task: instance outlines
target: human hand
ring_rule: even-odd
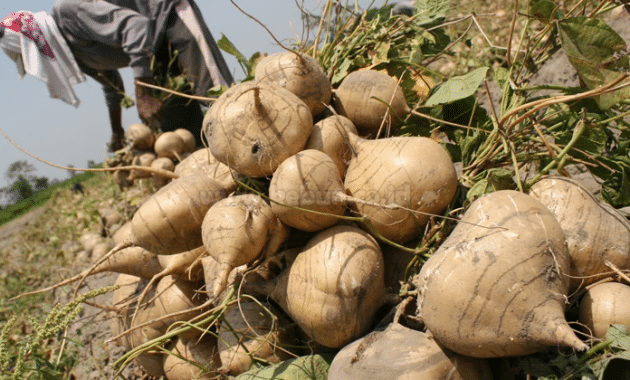
[[[163,107],[162,103],[158,98],[154,97],[150,89],[139,84],[136,84],[135,91],[136,89],[136,104],[141,121],[152,129],[157,130],[160,128],[163,120]],[[150,83],[151,78],[137,78],[138,81],[143,82]]]

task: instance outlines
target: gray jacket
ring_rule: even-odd
[[[82,71],[102,83],[108,108],[115,109],[119,106],[121,95],[119,91],[124,91],[123,82],[118,69],[125,67],[131,67],[134,77],[152,77],[151,56],[165,39],[169,25],[174,23],[172,17],[177,0],[57,0],[51,14],[69,45]],[[232,77],[215,42],[210,35],[209,42],[214,55],[219,55],[218,63],[220,71],[227,80],[228,84],[232,82]],[[201,14],[193,0],[188,0],[193,7],[200,23],[205,26]]]

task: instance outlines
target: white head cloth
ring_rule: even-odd
[[[39,12],[34,14],[28,11],[18,11],[10,14],[0,22],[0,28],[4,28],[4,34],[0,39],[0,48],[15,62],[18,73],[22,79],[27,72],[47,84],[51,98],[57,98],[78,108],[80,102],[71,86],[86,80],[85,76],[80,70],[65,40],[59,31],[52,17],[43,12]]]

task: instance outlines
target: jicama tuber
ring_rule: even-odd
[[[184,141],[180,135],[172,131],[168,131],[160,134],[157,138],[154,145],[154,150],[158,157],[167,157],[178,161],[182,161],[182,154],[184,153],[185,145]]]
[[[616,282],[609,282],[595,285],[586,292],[580,302],[578,319],[580,323],[584,325],[586,334],[597,339],[604,339],[608,330],[612,324],[619,324],[624,325],[626,329],[630,329],[630,305],[627,300],[630,300],[630,286]]]
[[[218,267],[216,273],[206,274],[206,286],[211,287],[207,290],[216,297],[226,288],[228,276],[232,269],[242,265],[250,263],[259,258],[269,257],[275,253],[288,234],[287,227],[282,224],[274,214],[270,205],[265,202],[263,198],[255,194],[242,194],[229,197],[215,203],[207,212],[202,225],[202,239],[208,253],[216,260]],[[212,277],[216,277],[213,282]]]
[[[288,349],[290,341],[293,337],[291,323],[282,313],[267,302],[260,302],[250,299],[243,299],[240,303],[229,306],[223,314],[221,323],[218,329],[218,345],[222,366],[222,371],[234,376],[244,372],[256,361],[263,361],[271,363],[278,363],[293,356]]]
[[[482,359],[468,357],[456,354],[438,344],[429,334],[408,328],[398,324],[391,324],[383,331],[375,331],[349,344],[336,354],[330,366],[327,380],[408,380],[412,379],[433,380],[487,380],[492,379],[492,373],[488,364]]]
[[[358,214],[368,217],[374,227],[383,237],[398,243],[402,243],[419,236],[432,215],[442,213],[454,199],[458,186],[458,181],[454,164],[446,150],[435,141],[424,137],[395,137],[376,140],[363,139],[353,134],[349,134],[354,153],[347,170],[344,185],[349,195],[371,203],[353,202],[352,207]]]
[[[346,204],[344,199],[339,198],[339,193],[344,194],[343,183],[337,172],[337,167],[331,158],[323,152],[315,149],[306,149],[286,159],[277,169],[273,176],[269,186],[269,197],[272,202],[271,206],[274,212],[282,222],[299,230],[313,232],[329,227],[338,222],[338,216],[344,215],[346,211]]]
[[[132,149],[143,150],[147,150],[152,149],[155,141],[155,137],[153,132],[150,127],[144,124],[139,123],[135,123],[130,125],[125,133],[125,137],[128,143]]]
[[[151,168],[163,170],[173,172],[175,168],[174,162],[170,158],[166,157],[159,157],[154,160],[151,164]],[[152,174],[153,181],[156,185],[159,188],[163,187],[171,181],[171,179],[165,177]]]
[[[560,224],[564,232],[571,257],[571,291],[576,290],[580,287],[593,283],[607,276],[610,271],[610,267],[606,265],[607,260],[622,270],[630,269],[630,222],[611,206],[593,195],[588,189],[575,180],[559,176],[549,176],[541,179],[530,188],[529,194],[545,205],[554,215]]]
[[[314,117],[324,111],[330,102],[332,94],[332,87],[329,78],[315,59],[308,55],[292,51],[290,52],[282,52],[270,55],[265,57],[258,62],[255,69],[255,79],[261,83],[270,82],[280,86],[294,94],[303,101],[309,108]]]
[[[353,123],[359,132],[360,136],[376,137],[382,125],[386,127],[394,127],[398,125],[401,119],[407,115],[410,111],[403,92],[401,88],[394,79],[385,73],[373,70],[360,70],[349,73],[342,81],[335,93],[334,107],[338,114],[348,117]]]
[[[569,281],[566,275],[571,266],[563,231],[553,215],[544,205],[529,195],[511,190],[503,190],[485,195],[471,204],[457,226],[442,245],[425,263],[415,281],[420,293],[418,300],[419,316],[438,342],[460,354],[477,357],[492,357],[528,355],[548,346],[566,346],[581,350],[587,347],[575,334],[565,319],[564,310],[567,299]]]
[[[232,87],[221,95],[205,115],[203,123],[203,131],[212,154],[221,162],[247,176],[257,178],[271,175],[282,161],[303,149],[313,127],[313,116],[304,102],[292,93],[279,86],[268,83],[243,82]]]
[[[340,348],[367,332],[373,322],[377,311],[386,302],[382,252],[375,239],[364,231],[355,227],[344,225],[337,225],[317,233],[297,256],[290,266],[276,278],[267,282],[243,284],[247,291],[269,295],[309,337],[321,345],[332,348]]]
[[[132,219],[132,225],[131,244],[142,247],[157,254],[174,254],[194,249],[204,244],[201,238],[201,225],[208,210],[214,203],[226,197],[228,193],[236,189],[236,184],[230,187],[226,187],[203,173],[198,173],[178,178],[160,189],[154,194],[137,210]]]
[[[195,151],[196,147],[196,142],[195,137],[192,132],[186,129],[182,128],[178,128],[173,131],[175,133],[181,138],[184,143],[184,147],[183,148],[182,153],[191,153]]]
[[[218,367],[220,366],[220,359],[218,355],[217,340],[214,336],[209,335],[200,340],[185,340],[178,337],[174,341],[169,348],[170,353],[166,355],[163,366],[165,375],[168,380],[213,380],[219,377]]]
[[[345,176],[348,164],[352,156],[352,149],[350,145],[349,133],[357,134],[357,130],[353,124],[348,118],[338,115],[333,115],[319,121],[313,126],[313,130],[304,148],[305,149],[317,149],[327,154],[335,163],[337,167],[339,177],[343,179]]]

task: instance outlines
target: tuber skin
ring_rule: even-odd
[[[578,182],[569,178],[558,176],[549,176],[541,179],[529,189],[529,194],[543,203],[554,215],[560,224],[565,234],[571,260],[571,292],[575,291],[582,287],[595,282],[609,275],[610,268],[605,262],[609,262],[623,270],[630,269],[630,222],[611,206],[595,197],[591,192]]]
[[[261,83],[270,82],[282,87],[294,94],[303,101],[309,108],[313,116],[317,116],[325,110],[331,99],[332,95],[332,87],[330,81],[317,61],[313,58],[305,54],[302,54],[291,51],[287,51],[270,55],[265,57],[258,62],[255,69],[255,79]]]
[[[257,259],[263,259],[273,256],[288,235],[288,229],[275,215],[270,205],[266,203],[261,196],[254,194],[241,194],[226,198],[213,205],[207,212],[202,225],[202,241],[209,255],[213,257],[217,264],[216,273],[205,274],[206,286],[213,286],[208,291],[215,297],[219,296],[227,286],[229,274],[234,268],[251,263]],[[212,276],[216,278],[212,282]]]
[[[241,178],[242,176],[221,162],[217,160],[207,148],[203,148],[197,150],[177,164],[174,173],[180,176],[201,172],[207,173],[212,178],[228,187],[236,186],[235,178]]]
[[[344,184],[347,194],[369,203],[353,202],[352,209],[361,216],[366,216],[381,236],[396,243],[404,243],[420,235],[431,216],[444,212],[455,196],[458,186],[457,174],[453,163],[447,151],[437,142],[425,137],[396,137],[373,140],[363,139],[353,134],[349,134],[350,142],[354,152],[346,173]],[[396,204],[399,208],[384,207]]]
[[[488,364],[485,360],[459,355],[443,347],[432,338],[430,334],[408,328],[399,324],[395,323],[389,325],[382,331],[375,331],[349,344],[336,354],[329,369],[328,380],[407,380],[411,379],[434,380],[485,380],[492,379],[492,373]]]
[[[222,366],[221,371],[236,377],[250,368],[255,358],[260,361],[264,361],[272,363],[278,363],[295,356],[288,351],[289,342],[294,338],[292,324],[279,310],[269,303],[256,301],[245,297],[240,303],[229,306],[222,315],[222,320],[218,329],[218,345]]]
[[[155,137],[153,132],[149,126],[140,123],[136,123],[129,126],[125,134],[125,137],[130,147],[130,148],[138,150],[147,150],[152,149],[155,141]]]
[[[273,211],[283,223],[303,231],[311,232],[318,231],[331,226],[339,221],[338,216],[344,215],[346,211],[346,202],[339,199],[339,193],[344,193],[343,183],[338,175],[336,166],[333,160],[325,153],[314,149],[306,149],[287,159],[278,167],[269,185],[269,195]],[[328,215],[314,213],[314,212],[324,213]]]
[[[203,131],[213,156],[224,164],[249,177],[258,178],[272,175],[281,162],[303,149],[313,127],[313,117],[307,105],[295,95],[281,87],[268,83],[243,82],[232,87],[221,95],[205,115],[203,123]]]
[[[612,324],[619,324],[624,325],[626,329],[630,329],[630,305],[627,300],[630,300],[630,286],[616,282],[609,282],[595,285],[585,293],[580,303],[578,321],[585,326],[585,332],[597,340],[601,340],[605,339],[606,333]]]
[[[319,121],[313,126],[313,130],[306,144],[304,149],[317,149],[327,154],[336,164],[339,177],[343,180],[345,176],[348,164],[352,156],[352,148],[350,144],[349,134],[358,135],[355,125],[347,118],[339,115],[333,115]]]
[[[141,205],[132,219],[132,225],[131,244],[142,247],[154,253],[166,255],[174,254],[194,249],[203,245],[201,237],[201,225],[208,210],[214,203],[226,197],[232,191],[236,189],[236,185],[227,187],[212,179],[204,173],[198,173],[178,178],[160,189]]]
[[[384,279],[384,265],[381,249],[374,238],[361,229],[345,225],[336,225],[317,233],[289,266],[276,278],[267,282],[255,283],[245,283],[244,288],[248,291],[269,296],[292,318],[303,331],[317,343],[330,348],[340,348],[366,333],[373,323],[377,311],[386,301]]]
[[[400,120],[406,116],[411,111],[407,104],[403,91],[394,79],[385,73],[373,70],[359,70],[348,74],[341,83],[335,93],[334,107],[337,113],[350,119],[359,132],[360,137],[377,137],[382,126],[393,128],[400,124]]]
[[[160,134],[157,138],[154,145],[154,150],[158,157],[167,157],[173,160],[181,161],[185,148],[185,143],[181,136],[173,131],[168,131]]]
[[[418,312],[425,325],[439,343],[460,354],[483,358],[525,355],[537,352],[545,347],[565,346],[584,351],[587,347],[574,333],[563,316],[570,282],[565,275],[571,266],[563,231],[553,215],[543,204],[527,194],[510,190],[504,190],[485,195],[471,204],[457,226],[436,252],[426,261],[414,282],[420,291],[418,298]]]
[[[196,142],[195,137],[192,132],[183,128],[179,128],[172,131],[176,134],[183,140],[184,144],[183,148],[182,153],[191,153],[195,151],[197,146],[196,147]]]

